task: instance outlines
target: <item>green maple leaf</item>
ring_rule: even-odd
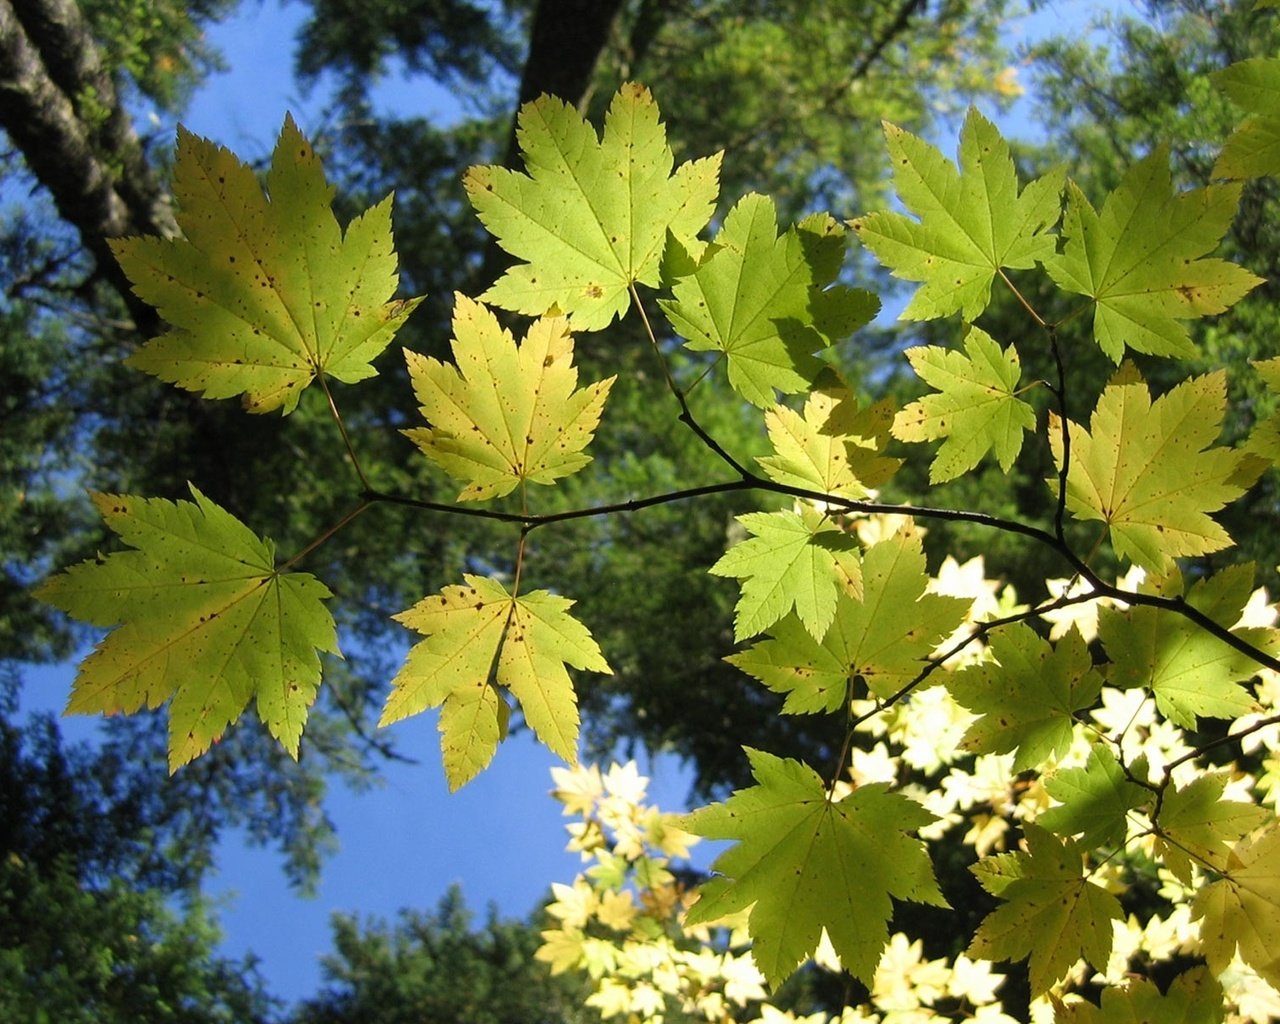
[[[1122,988],[1110,984],[1102,990],[1100,1007],[1084,1001],[1064,1004],[1051,994],[1055,1024],[1221,1024],[1224,1015],[1222,986],[1204,967],[1197,967],[1178,975],[1163,994],[1154,983],[1144,978],[1130,977]]]
[[[1024,623],[1014,623],[991,632],[990,649],[996,662],[973,665],[951,675],[946,686],[958,703],[982,717],[970,725],[959,746],[969,752],[1014,753],[1014,771],[1031,769],[1064,754],[1070,746],[1075,713],[1094,704],[1103,682],[1094,668],[1086,644],[1074,627],[1053,647]]]
[[[527,174],[491,165],[470,168],[464,178],[464,187],[483,224],[507,252],[523,262],[507,270],[480,298],[502,308],[535,316],[554,311],[570,316],[576,330],[599,330],[628,309],[632,284],[657,285],[668,232],[688,247],[710,218],[718,192],[719,155],[681,165],[672,175],[673,157],[652,96],[645,87],[627,83],[613,99],[606,117],[603,140],[568,103],[547,95],[521,107],[517,132]]]
[[[1256,424],[1248,439],[1246,448],[1273,463],[1280,463],[1280,412]],[[1280,356],[1252,363],[1271,395],[1280,395]]]
[[[1235,215],[1240,193],[1239,185],[1215,185],[1178,194],[1173,192],[1166,147],[1161,147],[1131,168],[1115,191],[1107,197],[1099,214],[1075,185],[1068,183],[1068,208],[1063,222],[1064,252],[1045,260],[1045,268],[1062,289],[1095,299],[1094,336],[1102,351],[1118,364],[1126,348],[1155,355],[1193,358],[1196,354],[1182,321],[1223,312],[1262,281],[1226,260],[1200,258],[1217,247]]]
[[[1191,908],[1192,919],[1201,919],[1201,950],[1211,970],[1219,975],[1226,969],[1238,948],[1241,958],[1272,986],[1280,989],[1280,825],[1273,817],[1267,827],[1237,843],[1221,870],[1223,878],[1200,890]]]
[[[992,338],[979,328],[970,327],[964,344],[965,354],[934,346],[913,347],[905,351],[917,376],[939,391],[909,404],[896,415],[892,434],[900,440],[911,442],[945,439],[930,468],[930,482],[937,483],[953,479],[975,467],[986,453],[993,450],[1003,470],[1008,473],[1022,446],[1024,431],[1035,429],[1035,414],[1030,405],[1016,397],[1021,374],[1019,358],[1012,344],[1002,351]]]
[[[1170,558],[1215,552],[1233,543],[1228,533],[1207,514],[1238,498],[1251,482],[1249,466],[1242,451],[1210,447],[1220,431],[1226,400],[1225,372],[1220,371],[1182,382],[1153,403],[1144,382],[1125,368],[1105,389],[1091,417],[1089,432],[1069,420],[1070,456],[1067,479],[1067,506],[1077,518],[1107,523],[1116,555],[1157,573],[1163,571]],[[1049,436],[1056,464],[1061,467],[1064,459],[1060,422],[1051,416]]]
[[[712,864],[719,876],[703,884],[685,922],[689,925],[711,922],[751,907],[748,924],[753,943],[751,956],[772,987],[780,983],[815,950],[825,928],[845,969],[869,985],[887,940],[892,898],[944,906],[924,844],[909,833],[936,820],[930,812],[881,783],[861,786],[839,801],[833,800],[818,775],[805,764],[747,748],[757,786],[735,792],[727,801],[696,810],[682,820],[681,827],[706,838],[737,841]]]
[[[774,403],[775,389],[789,394],[809,389],[824,364],[813,355],[868,323],[879,310],[879,300],[867,291],[832,284],[844,259],[844,231],[830,216],[816,214],[778,236],[776,212],[772,199],[755,193],[742,198],[727,215],[713,245],[707,247],[695,270],[675,282],[671,300],[659,300],[670,322],[693,351],[722,351],[727,359],[729,380],[734,389],[762,409]]]
[[[1001,268],[1029,269],[1054,254],[1055,238],[1045,231],[1059,219],[1064,170],[1055,169],[1020,191],[1009,147],[992,123],[971,107],[961,132],[958,169],[930,144],[886,121],[884,128],[894,171],[895,188],[904,206],[919,217],[919,222],[899,213],[873,213],[848,222],[895,277],[924,283],[901,314],[904,320],[927,320],[960,312],[967,321],[977,318],[989,303],[992,280]]]
[[[888,443],[892,416],[891,405],[885,400],[860,411],[856,398],[833,370],[823,373],[806,399],[802,414],[780,404],[765,414],[766,428],[776,454],[757,459],[768,476],[776,482],[820,493],[853,499],[865,498],[894,474],[902,461],[882,455]]]
[[[1269,811],[1255,804],[1221,799],[1228,780],[1227,772],[1200,775],[1185,787],[1165,789],[1157,821],[1157,849],[1166,865],[1187,887],[1192,884],[1192,857],[1205,864],[1221,867],[1228,863],[1232,845],[1269,821]]]
[[[173,330],[148,342],[128,359],[128,364],[211,399],[241,395],[249,412],[292,411],[305,387],[321,374],[350,384],[375,374],[371,364],[420,300],[389,301],[397,285],[396,258],[392,245],[390,197],[350,223],[344,235],[330,207],[334,193],[308,143],[288,117],[276,145],[267,179],[268,201],[251,168],[224,148],[179,129],[174,188],[182,239],[138,238],[112,240],[112,249],[138,295],[157,309]]]
[[[1039,996],[1060,980],[1080,957],[1096,967],[1105,967],[1112,945],[1112,921],[1124,918],[1118,899],[1085,877],[1083,848],[1071,839],[1060,840],[1033,823],[1024,823],[1027,850],[1012,855],[1020,863],[1021,876],[1004,882],[998,895],[1006,902],[983,919],[967,952],[970,956],[990,960],[1028,960],[1031,996]]]
[[[272,542],[262,539],[192,486],[193,502],[98,494],[92,497],[107,526],[134,548],[83,562],[48,581],[36,595],[78,619],[100,627],[116,627],[80,665],[66,713],[128,714],[169,701],[169,765],[172,772],[207,750],[255,697],[258,716],[292,756],[297,757],[301,733],[320,681],[318,650],[338,654],[334,622],[322,603],[331,593],[310,574],[278,572]]]
[[[565,317],[541,318],[533,324],[520,347],[485,306],[458,294],[455,305],[453,350],[456,367],[406,351],[411,380],[423,415],[432,426],[403,431],[431,459],[456,478],[468,481],[458,500],[479,500],[505,495],[527,480],[545,485],[575,472],[592,460],[581,451],[591,441],[615,376],[577,390],[577,371],[573,364],[573,342]]]
[[[1045,789],[1060,804],[1038,815],[1037,824],[1062,836],[1079,835],[1081,844],[1089,848],[1122,845],[1126,837],[1128,812],[1141,807],[1151,799],[1152,792],[1130,781],[1109,746],[1099,743],[1094,746],[1084,767],[1058,770],[1042,778]]]
[[[856,538],[813,510],[805,507],[801,512],[750,513],[736,518],[753,536],[735,545],[710,568],[710,573],[743,579],[741,594],[735,613],[735,641],[763,632],[794,608],[801,622],[814,638],[821,640],[835,615],[838,594],[844,592],[855,598],[861,597],[861,572]]]
[[[970,601],[924,592],[928,579],[919,534],[903,531],[870,547],[863,558],[861,601],[838,591],[833,621],[819,642],[796,617],[786,617],[771,630],[773,637],[726,659],[776,692],[787,694],[783,713],[831,712],[843,707],[850,696],[850,680],[861,679],[872,693],[885,698],[916,678],[935,646],[962,622]]]
[[[506,730],[508,706],[497,686],[505,687],[518,700],[526,721],[543,744],[566,761],[575,762],[579,719],[573,686],[565,665],[611,675],[610,668],[587,629],[567,612],[574,602],[541,590],[514,598],[498,580],[467,574],[465,585],[450,585],[394,618],[427,637],[413,647],[394,681],[378,725],[386,725],[439,705],[442,709],[439,724],[444,768],[451,790],[461,787],[488,764]]]
[[[1280,174],[1280,58],[1253,58],[1236,63],[1211,75],[1213,82],[1234,102],[1255,115],[1238,126],[1227,140],[1215,164],[1212,174],[1214,178],[1242,179]]]
[[[1145,687],[1153,691],[1159,712],[1183,728],[1196,729],[1197,716],[1233,719],[1258,708],[1255,700],[1239,683],[1252,677],[1260,669],[1257,663],[1178,613],[1141,605],[1124,611],[1105,607],[1099,614],[1099,633],[1112,664],[1108,677],[1113,685],[1124,688]],[[1250,563],[1232,566],[1213,576],[1196,582],[1185,596],[1186,603],[1228,628],[1239,619],[1253,588],[1254,566]],[[1245,627],[1232,633],[1257,647],[1276,649],[1275,630]],[[1168,586],[1179,596],[1182,591],[1181,575],[1174,572]]]

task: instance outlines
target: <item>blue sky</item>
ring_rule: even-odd
[[[319,957],[330,948],[328,920],[337,910],[391,919],[402,906],[431,909],[451,884],[460,883],[470,905],[481,914],[491,901],[507,916],[524,916],[538,903],[552,881],[569,881],[580,866],[577,857],[566,853],[560,805],[550,798],[550,766],[560,763],[523,733],[504,744],[491,768],[457,794],[449,794],[440,767],[434,714],[393,725],[403,750],[421,758],[420,766],[388,765],[383,787],[358,795],[336,786],[326,806],[339,831],[340,852],[325,864],[318,897],[307,901],[289,891],[276,854],[246,848],[235,833],[223,840],[210,893],[219,899],[227,953],[255,952],[274,993],[291,1000],[316,992],[320,984]],[[244,4],[237,17],[211,31],[211,42],[225,54],[230,71],[212,76],[181,119],[193,132],[213,138],[251,160],[269,153],[286,110],[292,110],[304,132],[315,127],[322,105],[322,97],[302,95],[291,82],[293,35],[304,8],[269,1]],[[426,112],[447,120],[455,109],[446,91],[423,83],[392,80],[379,93],[387,105]],[[71,665],[30,672],[23,707],[60,710],[70,687]],[[671,758],[640,766],[653,779],[649,799],[668,809],[680,809],[689,785],[689,774]],[[1098,5],[1066,0],[1046,8],[1038,20],[1050,28],[1081,19]],[[65,723],[70,738],[93,736],[94,722],[80,719]],[[1025,115],[1003,119],[1004,126],[1028,130]],[[1011,43],[1036,32],[1032,25],[1011,32]],[[954,141],[942,145],[953,153]]]

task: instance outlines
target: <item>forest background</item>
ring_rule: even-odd
[[[5,578],[0,615],[9,669],[4,758],[7,843],[58,869],[28,892],[20,911],[55,936],[91,902],[104,915],[95,942],[157,928],[172,944],[167,960],[138,966],[218,1007],[270,1014],[254,977],[211,955],[210,910],[197,895],[230,829],[282,853],[288,878],[303,889],[322,877],[332,830],[324,795],[332,785],[372,781],[401,755],[430,755],[431,745],[371,728],[381,693],[404,640],[389,635],[378,614],[407,605],[404,595],[429,592],[486,542],[482,531],[425,536],[416,522],[351,537],[360,559],[335,559],[326,577],[359,599],[343,627],[360,651],[327,686],[302,763],[294,766],[251,730],[235,730],[211,757],[165,782],[162,727],[147,719],[111,722],[91,749],[65,749],[47,722],[22,718],[16,700],[33,678],[29,663],[63,658],[89,639],[27,596],[47,572],[96,550],[102,535],[79,489],[89,469],[96,489],[173,494],[189,476],[280,540],[305,537],[330,516],[325,481],[329,460],[322,409],[271,424],[272,445],[253,442],[235,416],[196,405],[118,366],[137,333],[154,330],[153,314],[131,302],[101,240],[162,227],[171,125],[214,62],[205,28],[231,13],[231,5],[83,4],[66,65],[44,60],[60,91],[76,98],[68,124],[16,101],[32,94],[17,42],[65,21],[67,3],[4,5],[4,159],[4,209],[0,464]],[[1001,4],[606,3],[357,5],[329,2],[308,7],[296,64],[299,80],[333,89],[308,124],[349,213],[396,188],[398,246],[409,291],[430,296],[413,348],[441,348],[452,290],[492,275],[501,258],[479,231],[457,185],[468,163],[514,159],[510,125],[516,102],[551,90],[592,111],[630,76],[653,82],[681,157],[731,149],[725,194],[765,188],[778,198],[785,217],[824,207],[850,213],[882,205],[886,178],[878,122],[885,117],[931,137],[950,135],[970,100],[998,107],[1035,82],[1059,152],[1025,149],[1027,167],[1070,155],[1108,187],[1143,144],[1168,140],[1188,184],[1206,175],[1198,148],[1228,124],[1185,123],[1183,97],[1204,92],[1206,71],[1268,47],[1243,14],[1210,4],[1156,4],[1106,36],[1047,44],[1012,71],[1010,11]],[[685,762],[696,793],[721,795],[744,781],[739,745],[750,741],[783,752],[827,743],[810,722],[778,724],[771,702],[692,638],[726,634],[733,594],[702,570],[717,557],[734,504],[655,514],[600,537],[566,535],[538,555],[558,572],[600,578],[578,554],[591,542],[610,545],[609,587],[575,588],[620,673],[585,706],[591,752],[664,751]],[[618,494],[673,478],[682,440],[645,415],[652,402],[638,389],[626,409],[635,435],[616,452],[598,453]],[[379,106],[379,75],[436,80],[460,100],[461,120]],[[875,344],[845,354],[845,370],[868,391],[893,391],[890,355],[927,334],[908,337],[885,327]],[[110,196],[67,180],[76,161],[57,147],[58,129],[78,126],[91,163],[109,168]],[[373,471],[406,488],[439,487],[395,448],[391,429]],[[371,391],[356,416],[373,429],[403,422],[406,388]],[[1262,187],[1238,227],[1258,266],[1270,259]],[[345,960],[390,968],[378,930],[355,935],[347,924]],[[987,573],[1013,581],[1042,578],[1043,572],[987,544]],[[1005,494],[1011,508],[1033,500],[1029,481],[990,474],[967,486]],[[446,826],[517,813],[494,805],[492,790]],[[961,557],[977,550],[973,536],[938,530],[930,544]],[[429,925],[464,947],[466,930],[451,910]],[[317,997],[349,1012],[365,979]],[[1249,534],[1262,566],[1277,564],[1269,535]],[[100,962],[84,950],[54,960],[70,971]],[[130,116],[121,124],[102,81]],[[498,870],[530,878],[524,861]],[[546,776],[504,765],[523,780]],[[91,80],[101,109],[84,99]]]

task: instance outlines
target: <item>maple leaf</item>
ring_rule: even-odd
[[[860,601],[839,590],[832,622],[820,642],[795,616],[782,619],[771,631],[774,637],[725,659],[786,697],[783,713],[829,712],[841,708],[850,697],[850,680],[861,679],[875,695],[886,698],[918,676],[933,648],[959,625],[971,600],[926,593],[928,578],[919,534],[901,532],[867,549],[862,566],[863,593]]]
[[[763,408],[774,404],[775,389],[787,394],[809,389],[824,364],[813,355],[869,322],[879,310],[879,300],[866,290],[832,285],[843,261],[844,231],[830,216],[816,214],[778,236],[775,203],[766,196],[751,194],[741,198],[726,217],[713,245],[708,246],[696,269],[674,282],[672,299],[659,302],[675,330],[686,339],[691,351],[722,351],[727,357],[729,383],[752,403]]]
[[[1258,708],[1253,698],[1239,683],[1252,677],[1260,668],[1253,659],[1218,639],[1179,613],[1138,605],[1123,612],[1113,608],[1100,609],[1099,634],[1112,663],[1108,676],[1110,683],[1121,688],[1146,687],[1154,694],[1159,712],[1183,728],[1196,729],[1197,716],[1233,719]],[[1254,568],[1251,563],[1233,565],[1214,576],[1196,581],[1185,596],[1186,603],[1228,628],[1239,619],[1253,589]],[[1232,630],[1240,639],[1264,649],[1276,649],[1276,631],[1257,627]],[[1167,589],[1182,597],[1182,576],[1175,571],[1166,584]]]
[[[111,240],[112,250],[138,295],[157,309],[173,330],[151,340],[128,359],[128,364],[211,399],[241,395],[249,412],[292,411],[305,387],[321,374],[350,384],[375,374],[370,361],[384,349],[421,299],[389,301],[398,281],[391,235],[391,197],[357,217],[343,233],[330,207],[333,192],[312,149],[289,116],[283,125],[267,177],[268,201],[251,168],[225,149],[179,128],[174,188],[182,239],[134,238]]]
[[[606,115],[603,140],[567,102],[546,95],[520,108],[517,135],[528,174],[493,165],[473,167],[464,176],[464,187],[481,220],[503,249],[523,262],[507,270],[480,298],[505,309],[536,316],[553,310],[570,316],[576,330],[599,330],[626,311],[633,282],[656,287],[668,232],[687,246],[709,221],[718,191],[720,155],[682,164],[672,175],[673,159],[654,99],[643,85],[625,84],[615,96]]]
[[[807,397],[802,414],[780,404],[765,414],[766,428],[776,454],[756,460],[773,481],[825,494],[854,499],[865,498],[895,473],[902,461],[881,455],[888,443],[892,412],[887,399],[861,411],[853,394],[834,371],[825,371]]]
[[[1150,791],[1130,780],[1109,747],[1101,743],[1093,745],[1085,767],[1061,769],[1042,777],[1046,792],[1061,803],[1040,814],[1036,820],[1038,825],[1064,836],[1079,835],[1082,845],[1089,848],[1122,845],[1126,837],[1128,812],[1143,806],[1152,796]],[[1140,770],[1130,769],[1136,775]]]
[[[1255,115],[1239,125],[1225,143],[1212,171],[1213,178],[1242,179],[1280,174],[1280,58],[1252,58],[1234,64],[1211,74],[1214,84],[1234,102]]]
[[[824,928],[845,969],[869,985],[888,938],[887,922],[892,912],[891,898],[945,906],[923,843],[909,833],[936,820],[924,807],[880,784],[865,785],[834,801],[815,771],[802,763],[746,748],[757,785],[736,792],[726,801],[696,810],[682,820],[681,827],[706,838],[736,841],[711,866],[719,876],[703,884],[685,920],[689,926],[715,921],[751,907],[747,924],[753,941],[752,959],[774,988],[815,951]]]
[[[1232,845],[1270,820],[1269,811],[1255,804],[1221,799],[1229,777],[1227,773],[1202,774],[1183,788],[1171,787],[1164,792],[1157,821],[1157,847],[1167,868],[1188,887],[1192,884],[1192,855],[1203,864],[1219,867],[1228,863]]]
[[[546,485],[577,471],[592,460],[581,451],[591,441],[615,376],[578,390],[572,340],[565,317],[541,318],[533,324],[520,347],[487,307],[460,294],[455,299],[453,352],[457,368],[406,350],[411,380],[423,415],[432,426],[404,431],[432,461],[466,483],[457,500],[480,500],[505,495],[526,480]]]
[[[1067,506],[1077,518],[1107,523],[1116,555],[1157,573],[1163,570],[1171,558],[1215,552],[1233,543],[1228,533],[1208,515],[1241,496],[1251,481],[1244,452],[1209,447],[1220,431],[1226,400],[1225,372],[1219,371],[1182,382],[1153,403],[1144,381],[1127,365],[1104,390],[1092,414],[1089,431],[1068,420],[1071,456],[1067,476]],[[1049,437],[1056,464],[1063,466],[1063,450],[1060,421],[1051,415]]]
[[[1064,252],[1044,260],[1047,272],[1062,289],[1095,299],[1094,336],[1102,351],[1118,364],[1126,347],[1152,355],[1192,358],[1197,354],[1181,321],[1223,312],[1262,281],[1229,261],[1200,258],[1217,247],[1235,215],[1240,193],[1239,185],[1217,185],[1174,194],[1168,164],[1168,149],[1163,146],[1132,166],[1116,190],[1107,197],[1099,214],[1075,184],[1068,183],[1068,208],[1063,222]]]
[[[1247,449],[1274,463],[1280,463],[1280,412],[1256,424],[1249,437],[1247,444]],[[1280,395],[1280,356],[1252,363],[1271,396]]]
[[[1074,627],[1053,647],[1024,623],[1014,623],[991,632],[990,649],[996,661],[974,665],[952,674],[945,685],[958,703],[981,717],[971,724],[959,746],[970,752],[1014,753],[1014,771],[1027,770],[1064,754],[1070,745],[1075,712],[1091,706],[1100,692],[1102,680],[1094,669],[1086,644]]]
[[[1033,408],[1016,396],[1021,373],[1019,358],[1012,344],[1003,350],[986,332],[970,326],[964,345],[965,354],[934,346],[908,348],[905,352],[917,376],[939,391],[909,404],[894,417],[893,435],[900,440],[911,442],[945,439],[930,468],[931,483],[949,481],[975,467],[987,452],[993,450],[1003,470],[1008,473],[1022,446],[1024,432],[1036,428]]]
[[[982,921],[967,952],[971,956],[989,960],[1015,960],[1027,958],[1032,997],[1043,994],[1082,957],[1096,967],[1105,967],[1112,945],[1112,921],[1124,918],[1118,899],[1085,877],[1083,848],[1070,838],[1060,841],[1045,830],[1030,822],[1023,825],[1027,849],[1011,854],[1019,866],[1021,876],[1003,880],[998,896],[1005,902]]]
[[[301,733],[321,677],[317,650],[338,654],[334,622],[322,603],[331,593],[310,574],[278,572],[272,545],[191,486],[194,502],[95,493],[92,498],[107,526],[134,548],[87,560],[50,579],[35,595],[90,625],[114,628],[80,665],[65,713],[128,714],[169,701],[169,766],[171,772],[205,752],[255,697],[259,717],[292,756],[297,757]]]
[[[1200,936],[1203,954],[1211,970],[1220,975],[1227,967],[1237,949],[1242,959],[1273,987],[1280,988],[1280,824],[1273,818],[1267,827],[1238,842],[1220,869],[1223,877],[1200,890],[1191,908],[1192,918],[1202,920]]]
[[[565,666],[607,674],[612,672],[588,630],[567,612],[574,602],[541,590],[514,598],[498,580],[467,574],[464,585],[449,585],[393,618],[427,637],[412,648],[394,680],[378,725],[383,726],[440,705],[439,727],[445,773],[451,789],[458,789],[488,764],[506,730],[508,706],[497,686],[506,687],[519,702],[526,721],[540,741],[564,760],[575,763],[579,720],[574,689]]]
[[[900,315],[903,320],[928,320],[958,312],[973,321],[988,305],[992,281],[1001,268],[1026,269],[1054,254],[1055,238],[1045,231],[1058,220],[1065,172],[1056,168],[1020,190],[1009,148],[992,123],[971,107],[961,132],[958,169],[929,143],[887,122],[884,126],[898,197],[919,221],[898,213],[873,213],[848,222],[894,277],[924,283]]]
[[[821,640],[835,615],[838,593],[844,592],[855,598],[861,597],[861,571],[855,538],[809,507],[800,512],[750,513],[736,518],[753,536],[735,545],[710,568],[710,573],[743,579],[741,594],[735,613],[735,641],[763,632],[793,609],[813,638]]]
[[[1129,977],[1123,987],[1109,985],[1102,990],[1100,1006],[1081,1001],[1064,1004],[1054,994],[1049,997],[1054,1009],[1054,1024],[1193,1024],[1223,1024],[1223,991],[1221,985],[1202,965],[1182,973],[1171,983],[1163,994],[1153,982],[1145,978]]]

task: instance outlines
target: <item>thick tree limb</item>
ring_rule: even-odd
[[[580,108],[588,96],[592,78],[622,4],[622,0],[540,0],[533,15],[528,55],[523,69],[517,108],[545,93],[554,95]],[[514,168],[521,166],[513,118],[505,165]]]
[[[78,230],[85,248],[94,256],[99,272],[121,294],[138,328],[147,333],[155,332],[157,321],[153,310],[136,298],[109,250],[108,239],[130,234],[149,233],[172,234],[175,225],[165,197],[143,159],[140,143],[128,122],[77,10],[69,15],[65,0],[24,0],[22,20],[9,0],[0,0],[0,123],[37,178],[48,189],[61,216]],[[96,131],[86,124],[76,106],[76,95],[93,95],[98,104],[113,101],[105,109],[101,128]],[[44,38],[49,50],[44,50],[28,30],[28,20]],[[81,49],[77,57],[67,57],[69,49]],[[57,79],[49,67],[57,67]]]

